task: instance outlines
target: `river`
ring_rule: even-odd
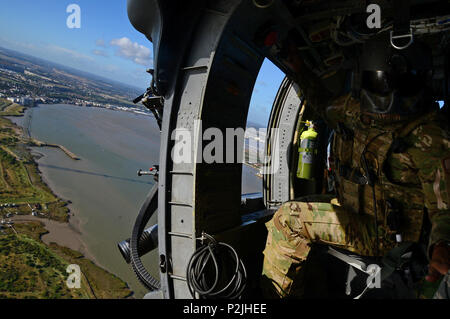
[[[59,197],[73,202],[69,207],[74,215],[69,222],[80,231],[83,242],[96,263],[126,281],[135,294],[136,299],[142,297],[146,291],[138,282],[130,266],[125,263],[117,248],[116,243],[130,237],[135,218],[142,203],[153,184],[153,180],[150,176],[137,177],[137,169],[146,169],[159,162],[160,132],[153,117],[124,112],[114,111],[101,108],[89,108],[64,105],[41,105],[27,110],[24,118],[14,118],[13,121],[20,125],[27,122],[26,117],[30,119],[30,133],[32,137],[47,143],[63,145],[82,159],[78,161],[72,160],[59,149],[49,148],[34,148],[33,152],[42,155],[37,161],[44,180]],[[261,191],[261,180],[254,175],[254,170],[244,165],[243,174],[243,194]],[[158,276],[156,251],[142,259],[152,275]],[[157,223],[155,218],[149,223]]]

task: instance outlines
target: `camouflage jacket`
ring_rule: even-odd
[[[337,177],[337,192],[339,202],[345,207],[358,213],[374,214],[373,189],[367,186],[367,181],[363,180],[365,175],[363,159],[367,158],[368,165],[375,176],[375,190],[378,215],[381,224],[386,226],[388,205],[386,201],[390,199],[400,203],[406,216],[404,241],[418,241],[422,228],[423,212],[425,207],[432,227],[428,240],[429,247],[440,241],[450,242],[450,139],[447,121],[442,121],[439,109],[416,119],[389,123],[368,117],[360,111],[359,101],[348,96],[332,99],[330,94],[324,90],[316,76],[305,71],[297,81],[305,94],[306,99],[336,133],[333,144],[334,170]],[[401,141],[400,150],[392,151],[393,141]]]

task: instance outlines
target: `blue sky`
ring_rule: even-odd
[[[134,29],[128,19],[126,7],[126,0],[68,0],[0,0],[0,46],[15,50],[98,75],[144,89],[149,85],[150,77],[145,71],[153,65],[153,58],[152,45],[144,36]],[[265,62],[258,78],[253,96],[249,115],[249,119],[266,125],[275,94],[284,75],[270,63]],[[70,13],[66,12],[67,6],[73,3],[79,5],[81,9],[81,29],[69,29],[66,24],[67,19]]]
[[[73,0],[69,1],[59,0],[16,0],[12,1],[0,0],[0,45],[78,69],[107,77],[142,88],[148,87],[149,76],[145,73],[146,67],[151,67],[151,43],[142,35],[134,30],[128,19],[125,0]],[[131,49],[135,43],[139,53],[140,45],[147,48],[149,65],[139,64],[120,52],[121,47],[111,44],[112,41],[125,38],[130,41],[123,41],[122,45],[129,44]],[[69,29],[65,23],[69,15],[66,11],[67,5],[77,3],[81,9],[81,29]]]
[[[261,124],[266,125],[268,121],[273,103],[281,83],[285,76],[283,72],[276,67],[273,63],[266,59],[263,64],[259,73],[254,89],[249,109],[248,120]]]

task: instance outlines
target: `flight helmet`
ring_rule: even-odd
[[[379,36],[366,42],[363,46],[358,61],[358,73],[360,84],[360,91],[361,109],[363,113],[375,115],[382,118],[390,118],[395,117],[399,119],[423,113],[427,110],[431,102],[430,98],[429,89],[431,83],[432,69],[432,52],[425,44],[416,41],[407,48],[402,50],[397,50],[390,45],[389,37]]]

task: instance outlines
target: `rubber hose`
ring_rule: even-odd
[[[143,265],[138,252],[138,243],[146,225],[158,207],[158,184],[155,184],[151,190],[140,210],[135,222],[130,242],[130,250],[131,264],[134,272],[139,280],[145,287],[151,291],[158,290],[160,289],[160,282],[149,274],[145,267]]]

